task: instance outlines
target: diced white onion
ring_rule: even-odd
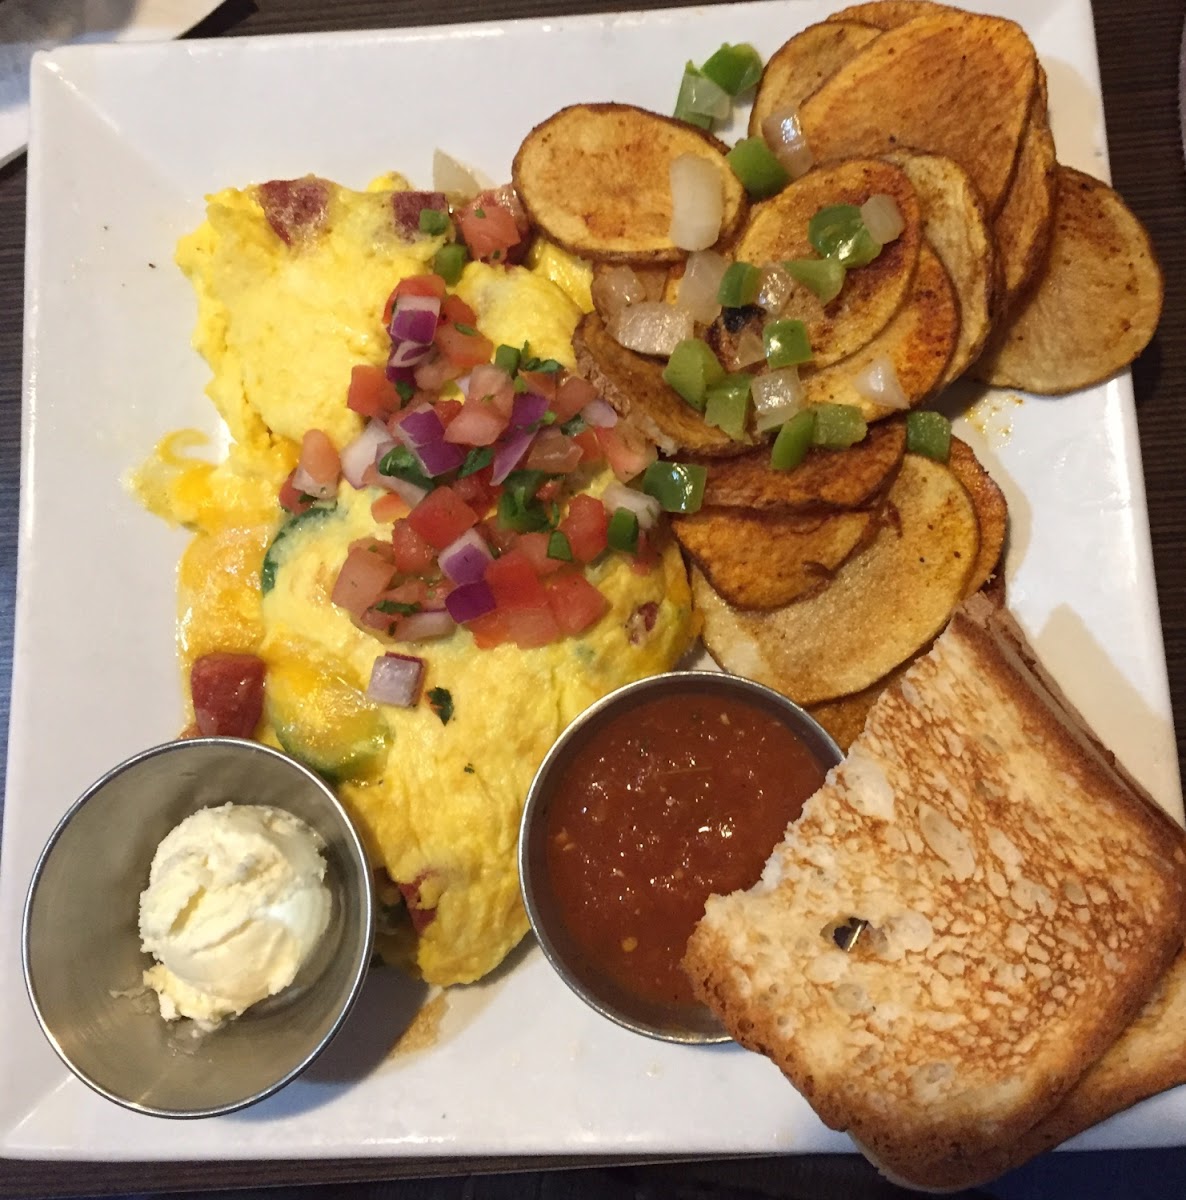
[[[598,312],[606,319],[614,319],[626,306],[644,301],[647,293],[645,287],[634,270],[627,266],[615,266],[596,274],[592,286],[592,296]]]
[[[446,636],[452,633],[457,624],[446,610],[419,611],[402,618],[396,627],[395,640],[405,642],[418,642]]]
[[[779,313],[789,298],[794,286],[794,280],[780,267],[773,265],[764,268],[761,273],[761,280],[756,303],[770,313]]]
[[[455,159],[440,149],[435,149],[433,156],[433,188],[453,198],[472,200],[481,190],[481,186],[475,175]]]
[[[768,372],[755,378],[751,386],[751,394],[754,406],[754,427],[757,432],[762,433],[783,424],[803,408],[803,391],[797,367],[791,366]]]
[[[606,488],[601,498],[610,515],[618,508],[625,508],[634,513],[638,520],[640,529],[646,531],[654,526],[662,510],[659,501],[654,497],[614,480]]]
[[[341,451],[341,465],[343,475],[354,488],[360,489],[364,486],[362,477],[365,470],[377,461],[380,455],[395,445],[384,423],[376,419],[372,419],[360,434]]]
[[[596,428],[610,428],[618,424],[618,414],[604,398],[597,397],[584,406],[580,411],[580,415],[585,421],[588,426]]]
[[[880,245],[884,245],[897,239],[903,231],[905,226],[903,217],[893,197],[885,194],[875,194],[860,206],[860,214],[863,222],[871,237]]]
[[[733,361],[735,368],[739,369],[765,361],[766,353],[762,337],[751,327],[745,326],[737,338],[733,353]]]
[[[762,121],[762,135],[775,156],[793,178],[798,178],[810,170],[815,161],[802,130],[797,107],[778,109]]]
[[[885,356],[879,356],[865,369],[851,378],[852,386],[863,398],[876,405],[892,409],[905,410],[910,408],[910,400],[905,394],[898,377],[892,360]]]
[[[707,249],[694,252],[689,257],[678,288],[677,306],[691,313],[695,321],[702,324],[709,324],[717,318],[721,309],[717,296],[722,278],[728,266],[727,260],[717,252]]]
[[[694,324],[691,314],[685,310],[660,302],[647,301],[625,307],[609,324],[609,333],[620,345],[644,354],[669,357],[679,342],[693,336]]]
[[[686,153],[676,157],[670,165],[670,180],[672,196],[672,216],[669,237],[677,247],[691,251],[706,249],[715,243],[719,237],[724,211],[724,194],[722,177],[718,165],[701,155]]]

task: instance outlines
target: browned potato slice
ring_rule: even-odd
[[[924,237],[944,265],[958,298],[960,325],[957,342],[938,387],[939,391],[964,373],[979,355],[991,331],[997,303],[997,251],[983,202],[966,172],[954,160],[941,156],[905,153],[888,156],[907,172],[918,193],[922,208]]]
[[[1003,19],[944,9],[932,15],[917,17],[873,40],[804,102],[799,114],[807,140],[819,162],[859,154],[880,154],[904,147],[954,158],[966,169],[993,215],[999,210],[1010,181],[1036,81],[1036,57],[1029,39],[1019,25]]]
[[[768,200],[754,207],[733,251],[736,259],[759,265],[818,256],[808,241],[808,223],[820,209],[833,204],[861,204],[876,193],[893,196],[906,224],[899,238],[885,246],[873,262],[848,272],[842,291],[825,306],[805,287],[796,287],[780,315],[805,322],[816,364],[822,367],[850,355],[877,335],[888,323],[908,292],[915,269],[921,237],[921,214],[917,196],[904,170],[881,159],[856,159],[816,168]],[[733,362],[732,343],[725,316],[714,325],[709,339],[715,343],[727,367]]]
[[[749,124],[749,134],[761,135],[762,120],[778,110],[796,108],[831,75],[881,32],[867,25],[829,21],[811,26],[791,38],[771,56],[766,65],[755,96]]]
[[[891,29],[922,16],[930,16],[947,11],[953,11],[953,7],[926,0],[873,0],[869,3],[861,3],[847,7],[828,17],[828,21],[847,22],[860,22],[877,28],[883,31]]]
[[[554,241],[574,253],[594,260],[670,262],[684,258],[686,252],[673,245],[668,235],[672,214],[670,165],[680,154],[698,154],[719,167],[724,195],[723,239],[736,230],[746,211],[745,191],[724,158],[726,147],[710,135],[683,122],[626,104],[577,104],[561,110],[529,132],[512,162],[513,184],[533,223]]]
[[[902,419],[888,421],[871,428],[864,440],[844,450],[812,449],[799,466],[787,472],[772,468],[769,449],[765,447],[728,459],[704,461],[707,472],[703,504],[786,512],[824,511],[855,508],[868,504],[889,485],[900,467],[905,449],[905,423]]]
[[[1039,68],[1037,87],[1020,146],[1014,177],[1002,207],[994,220],[993,229],[1002,264],[1004,294],[1000,310],[1006,314],[1011,312],[1042,268],[1053,232],[1058,180],[1058,167],[1048,115],[1045,72]]]
[[[908,454],[887,498],[894,511],[872,543],[838,570],[828,586],[813,596],[770,612],[744,612],[728,607],[699,570],[692,569],[693,600],[703,617],[704,644],[721,667],[763,682],[803,704],[813,704],[863,690],[913,654],[938,632],[962,597],[978,549],[979,535],[975,511],[967,492],[944,465]]]
[[[684,551],[702,570],[718,594],[729,604],[742,609],[773,609],[816,592],[828,583],[836,569],[876,534],[879,516],[875,508],[837,512],[822,517],[760,510],[703,507],[696,514],[672,517],[672,530]]]
[[[874,421],[894,414],[896,410],[872,403],[855,388],[852,381],[882,357],[893,363],[900,385],[913,408],[940,390],[946,376],[947,366],[958,341],[961,326],[958,296],[938,256],[925,243],[920,253],[918,266],[908,298],[886,328],[865,346],[847,358],[822,370],[807,368],[800,371],[805,404],[838,403],[859,407],[867,420]]]
[[[716,456],[743,453],[753,442],[736,442],[722,431],[710,425],[662,379],[663,363],[622,347],[609,334],[600,316],[595,312],[584,317],[574,332],[573,345],[579,372],[598,388],[613,407],[659,446],[664,453],[672,454],[687,450],[699,455]]]
[[[1104,183],[1069,167],[1059,167],[1055,228],[1048,258],[1031,294],[992,340],[973,372],[987,383],[1042,394],[1061,394],[1097,384],[1129,364],[1144,349],[1157,327],[1163,300],[1163,277],[1146,230],[1117,193]]]
[[[970,496],[976,513],[980,535],[978,553],[965,589],[966,596],[979,590],[992,578],[1000,563],[1006,537],[1008,520],[1007,505],[1003,492],[979,462],[970,447],[960,439],[952,438],[948,467]]]

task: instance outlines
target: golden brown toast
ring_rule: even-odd
[[[918,1187],[953,1188],[983,1181],[1038,1151],[1025,1137],[1051,1114],[1143,1006],[1183,940],[1186,847],[1181,829],[1116,771],[1105,753],[1029,666],[1015,626],[979,595],[960,608],[934,646],[880,696],[843,764],[834,770],[771,856],[760,883],[749,891],[710,899],[684,960],[696,990],[741,1044],[769,1055],[832,1128],[846,1130],[885,1171]],[[850,950],[840,949],[855,917],[868,923]]]

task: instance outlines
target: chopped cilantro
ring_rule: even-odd
[[[454,713],[454,705],[451,693],[445,688],[437,687],[429,690],[427,694],[430,706],[440,719],[442,723],[447,725]]]
[[[476,207],[473,211],[475,216],[480,219],[484,219],[486,215],[484,208],[480,207]]]
[[[473,474],[492,463],[494,455],[493,448],[489,446],[472,448],[467,454],[462,466],[458,469],[457,478],[463,478]]]
[[[475,774],[475,769],[472,763],[466,763],[463,769],[465,773],[470,774]]]
[[[579,413],[560,425],[561,431],[566,435],[572,437],[584,432],[588,427],[587,422]]]
[[[408,616],[420,611],[420,605],[415,603],[406,603],[389,600],[383,600],[376,603],[373,607],[379,612],[390,615],[401,615]]]
[[[400,380],[395,383],[395,388],[402,401],[405,403],[411,400],[415,393],[415,389],[414,385],[404,380]]]
[[[379,474],[398,478],[429,491],[436,486],[435,482],[425,473],[420,463],[411,450],[401,444],[394,447],[383,456],[378,465]]]

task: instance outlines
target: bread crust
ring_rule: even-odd
[[[981,1183],[1043,1149],[1124,1091],[1117,1084],[1070,1096],[1078,1080],[1103,1056],[1144,1004],[1183,943],[1186,846],[1181,828],[1125,779],[1102,747],[1031,667],[1033,658],[1013,621],[982,597],[972,597],[926,654],[879,698],[844,764],[833,771],[772,855],[761,882],[749,892],[711,898],[684,960],[695,989],[741,1044],[771,1057],[830,1127],[846,1130],[885,1171],[916,1186],[946,1189]],[[831,928],[852,916],[870,924],[848,954],[827,940]]]

